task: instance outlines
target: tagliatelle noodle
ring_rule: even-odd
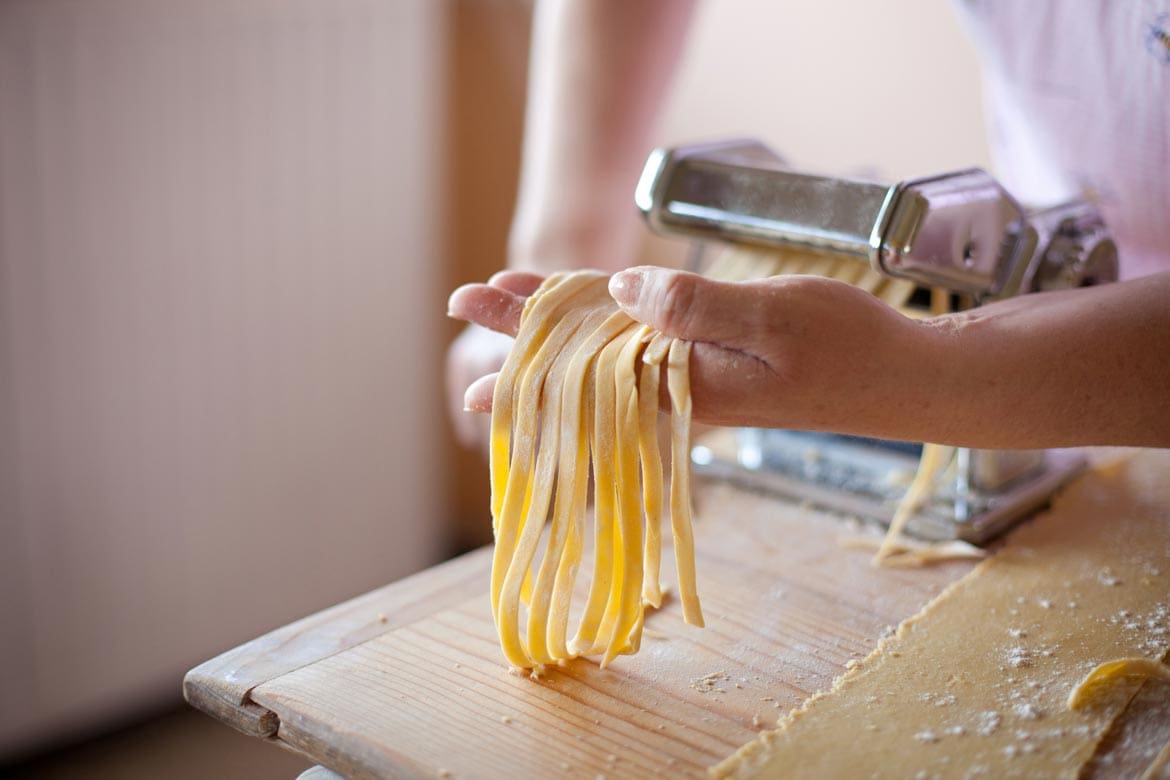
[[[510,367],[507,362],[497,383],[493,405],[504,402],[507,396],[500,389],[502,380],[516,376],[516,387],[511,394],[516,410],[511,439],[510,458],[507,463],[507,478],[500,513],[495,516],[496,539],[492,575],[493,610],[504,654],[514,666],[528,666],[532,660],[519,635],[519,619],[521,594],[542,532],[551,496],[559,430],[559,408],[541,416],[541,410],[548,407],[542,396],[548,374],[587,315],[589,307],[601,304],[608,295],[604,289],[574,273],[553,280],[553,284],[564,296],[564,304],[550,311],[561,316],[550,328],[545,321],[533,319],[543,312],[539,295],[522,317],[521,334],[527,321],[532,322],[536,331],[544,331],[546,337],[537,344],[535,339],[522,354],[524,370],[505,373]],[[541,445],[536,456],[536,424],[541,420]],[[548,388],[559,400],[559,382],[555,378]],[[493,451],[496,446],[493,418]]]
[[[638,432],[639,453],[641,464],[643,491],[643,510],[646,520],[646,531],[643,568],[644,574],[642,598],[645,604],[658,608],[663,600],[660,584],[661,548],[661,531],[663,504],[662,462],[660,453],[657,426],[659,410],[659,361],[642,370],[639,377],[638,394],[639,427]],[[654,338],[653,331],[647,328],[642,337],[644,345]],[[643,353],[643,364],[647,365],[647,355],[650,351],[648,346]]]
[[[682,442],[679,462],[672,465],[672,502],[677,555],[692,555],[687,450],[690,426],[676,412],[690,410],[685,354],[670,338],[655,343],[655,334],[620,311],[608,294],[607,277],[593,271],[551,276],[525,304],[516,344],[498,380],[493,400],[492,503],[496,541],[492,577],[492,606],[503,653],[514,667],[532,668],[582,655],[602,654],[601,665],[639,648],[644,615],[643,593],[648,603],[660,602],[661,588],[657,580],[661,554],[662,464],[657,448],[659,364],[667,360],[668,388],[676,414],[672,417],[673,441]],[[586,496],[590,462],[595,472],[594,563],[588,596],[573,641],[567,641],[570,607],[583,549]],[[680,562],[680,591],[694,595],[684,598],[684,613],[689,621],[699,614],[693,560]],[[527,583],[531,585],[526,625],[522,628]],[[539,567],[534,562],[547,534]],[[641,366],[647,351],[653,365]]]
[[[673,538],[675,547],[679,591],[685,622],[702,627],[704,622],[697,593],[693,538],[691,526],[690,472],[689,463],[691,401],[689,389],[689,362],[691,343],[675,339],[670,345],[667,370],[668,386],[675,422],[671,430],[672,453],[670,506]]]
[[[644,337],[650,330],[645,326],[637,326],[625,334],[625,341],[619,354],[613,378],[615,393],[615,445],[617,529],[621,543],[615,546],[615,571],[620,567],[623,587],[617,589],[607,608],[604,637],[607,641],[603,663],[608,664],[620,653],[637,651],[637,640],[632,637],[636,626],[640,629],[642,614],[642,593],[644,586],[644,545],[642,492],[637,489],[639,482],[639,400],[637,390],[637,363],[645,345]]]
[[[875,563],[880,564],[898,554],[898,546],[902,531],[932,493],[940,473],[949,464],[955,453],[955,447],[926,444],[923,448],[918,469],[909,487],[901,500],[889,525],[888,531],[875,556]]]
[[[614,582],[614,516],[615,494],[613,456],[612,409],[615,397],[612,382],[602,381],[607,374],[611,377],[619,346],[612,341],[599,352],[593,383],[594,392],[593,419],[589,435],[594,487],[594,564],[591,585],[582,617],[575,635],[569,646],[571,653],[588,655],[599,651],[595,647],[596,638],[607,607]],[[622,333],[634,325],[628,322]]]
[[[554,371],[562,381],[547,386],[545,396],[550,403],[541,413],[545,429],[556,429],[554,435],[559,447],[555,467],[555,501],[546,549],[533,589],[527,627],[529,656],[538,663],[553,663],[569,655],[565,640],[568,594],[565,589],[571,586],[581,554],[580,519],[585,513],[588,470],[577,466],[588,462],[588,441],[582,410],[585,370],[593,361],[588,342],[556,365]],[[586,314],[578,332],[586,334],[595,342],[612,337],[616,329],[603,327],[612,316],[601,307]],[[565,599],[565,610],[554,610],[560,599]],[[552,446],[552,442],[542,438],[542,446]]]

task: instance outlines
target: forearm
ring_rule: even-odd
[[[939,433],[930,440],[980,447],[1017,448],[1104,444],[1170,447],[1170,272],[1110,285],[1021,297],[921,323],[931,336],[936,368],[924,368],[935,396],[922,423]]]
[[[631,262],[640,224],[632,203],[634,187],[652,142],[653,127],[681,49],[693,6],[693,0],[540,0],[535,11],[519,196],[509,244],[509,266],[541,271],[587,266],[616,270]]]
[[[832,280],[798,275],[731,284],[663,269],[638,269],[615,276],[610,291],[628,314],[667,335],[694,341],[690,367],[694,418],[706,423],[827,431],[900,440],[1007,449],[1109,444],[1170,447],[1170,273],[1098,287],[1023,296],[960,313],[917,321],[908,319],[859,288]]]

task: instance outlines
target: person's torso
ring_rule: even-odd
[[[957,4],[979,50],[985,71],[990,144],[1000,180],[1021,200],[1031,206],[1050,205],[1088,192],[1097,197],[1119,246],[1123,278],[1170,269],[1170,0],[961,0]]]

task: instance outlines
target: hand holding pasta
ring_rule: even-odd
[[[880,436],[893,424],[904,426],[918,404],[929,403],[930,357],[944,332],[907,318],[865,290],[837,280],[808,275],[785,276],[739,282],[722,281],[669,269],[641,267],[617,273],[608,285],[619,306],[635,320],[667,336],[693,342],[690,376],[694,420],[705,423],[822,430]],[[532,282],[532,274],[503,273],[487,285],[469,285],[454,292],[450,304],[451,314],[506,333],[515,331],[524,299],[514,277],[521,276]],[[494,377],[484,377],[467,389],[466,408],[489,411]],[[919,377],[919,381],[907,388],[906,377]]]
[[[514,274],[498,275],[491,285],[462,289],[451,296],[450,310],[518,336],[505,364],[493,383],[491,449],[493,531],[496,539],[491,582],[492,609],[504,655],[515,668],[534,668],[584,655],[601,655],[603,667],[619,655],[638,651],[645,604],[660,605],[659,573],[664,499],[662,464],[657,435],[660,366],[666,365],[666,383],[672,410],[669,510],[678,574],[679,596],[686,622],[703,625],[695,584],[688,463],[690,407],[687,360],[691,343],[662,336],[621,312],[609,294],[606,275],[587,271],[551,276],[526,298],[524,294],[536,279]],[[590,464],[594,473],[594,557],[591,583],[574,637],[568,638],[570,604],[583,551]]]

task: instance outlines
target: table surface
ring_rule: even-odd
[[[699,486],[695,529],[698,577],[708,627],[700,630],[684,624],[676,600],[648,613],[641,653],[616,660],[607,670],[580,659],[537,680],[509,672],[499,650],[488,604],[489,549],[481,549],[274,631],[192,669],[184,683],[189,702],[239,730],[289,747],[348,777],[422,776],[481,777],[575,776],[636,777],[698,777],[816,691],[828,688],[850,660],[867,656],[879,638],[919,610],[944,587],[971,570],[972,562],[952,562],[915,570],[874,568],[868,552],[842,548],[839,537],[858,532],[848,519],[715,483]],[[664,556],[664,583],[672,586],[671,558]]]

